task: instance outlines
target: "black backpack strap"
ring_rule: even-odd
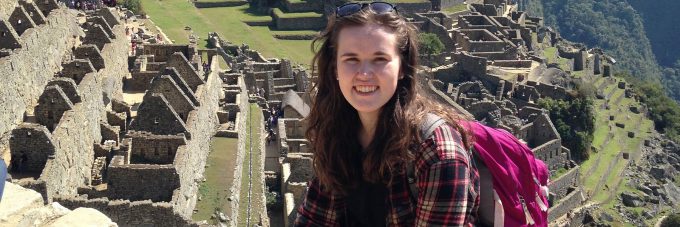
[[[425,121],[421,124],[420,129],[420,134],[422,141],[430,137],[436,128],[440,126],[445,123],[445,120],[440,117],[436,115],[431,113],[427,113],[426,116]],[[414,203],[417,203],[418,193],[418,189],[416,184],[415,167],[414,162],[409,162],[406,169],[407,175],[407,180],[409,184],[410,195]]]

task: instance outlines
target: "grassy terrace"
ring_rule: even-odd
[[[247,122],[246,126],[246,130],[251,130],[250,137],[246,137],[245,146],[245,153],[243,165],[239,210],[238,226],[247,226],[248,192],[249,187],[248,182],[252,179],[251,203],[251,209],[250,214],[251,225],[259,221],[260,214],[265,210],[260,205],[265,203],[262,201],[263,191],[263,182],[261,181],[264,171],[261,160],[261,125],[263,118],[260,108],[255,104],[250,104],[250,117]],[[252,168],[252,178],[249,175],[249,169]],[[252,157],[252,167],[249,164]],[[252,143],[252,152],[251,149],[251,141]]]
[[[215,220],[210,220],[210,216],[217,210],[226,213],[230,213],[227,199],[230,195],[229,189],[233,181],[233,166],[235,166],[237,149],[237,138],[232,138],[214,137],[211,141],[211,151],[208,157],[206,170],[204,174],[206,179],[199,187],[199,195],[202,199],[195,204],[198,212],[193,215],[192,219],[197,221],[206,220],[213,224],[217,224]]]
[[[622,191],[638,191],[625,185],[627,181],[624,171],[629,160],[640,160],[639,148],[643,140],[648,137],[648,133],[654,124],[642,114],[634,114],[628,110],[629,106],[640,106],[633,99],[623,97],[625,90],[617,88],[617,83],[612,83],[603,89],[605,95],[612,94],[609,99],[610,109],[599,108],[607,101],[603,100],[595,100],[596,128],[594,133],[593,146],[598,149],[598,153],[592,153],[589,159],[581,164],[582,181],[584,188],[591,196],[591,201],[603,204],[609,214],[614,216],[616,220],[623,220],[618,214],[613,207],[616,202],[616,198]],[[593,82],[597,86],[603,83],[604,79],[598,78]],[[630,158],[626,160],[621,155],[622,151],[630,154]],[[635,132],[635,137],[630,139],[627,135],[629,131]],[[624,128],[615,127],[616,122],[626,124]],[[626,223],[614,221],[614,223],[623,225]],[[614,120],[610,121],[608,116],[614,116]]]
[[[464,11],[468,10],[467,4],[458,4],[460,5],[456,5],[448,7],[441,9],[442,12],[449,13],[455,13]],[[532,34],[534,34],[533,32]]]
[[[197,0],[195,1],[202,2],[206,2],[215,3],[220,2],[218,3],[225,2],[243,2],[246,0]]]
[[[249,45],[251,49],[258,50],[267,58],[287,58],[297,63],[308,65],[311,61],[313,55],[310,49],[311,40],[278,40],[273,37],[274,32],[265,26],[250,27],[242,21],[271,21],[271,16],[264,14],[258,14],[250,12],[247,5],[232,7],[206,8],[197,9],[187,0],[142,0],[143,7],[152,20],[176,43],[188,43],[189,31],[184,30],[185,26],[191,27],[196,35],[200,36],[199,48],[205,48],[208,32],[217,32],[224,39],[238,45],[245,43]]]
[[[317,18],[322,16],[323,15],[315,12],[290,13],[285,13],[278,8],[274,8],[273,11],[273,13],[277,16],[281,18],[308,18],[312,17],[313,18]]]

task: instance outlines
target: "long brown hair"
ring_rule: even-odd
[[[395,173],[403,174],[405,162],[412,161],[414,157],[409,148],[421,141],[419,134],[419,126],[426,113],[434,113],[440,116],[453,126],[466,138],[468,134],[457,123],[461,118],[452,111],[424,96],[417,74],[419,66],[418,59],[416,28],[406,22],[404,18],[394,13],[376,14],[369,10],[362,10],[351,15],[340,18],[331,15],[326,29],[312,42],[312,49],[316,52],[312,64],[312,71],[319,73],[314,84],[311,111],[307,118],[308,126],[306,137],[310,141],[315,173],[324,188],[344,195],[358,184],[358,179],[362,178],[370,182],[378,182],[391,183],[391,178]],[[397,44],[401,59],[400,74],[403,78],[398,81],[397,88],[394,95],[385,105],[381,111],[373,140],[367,148],[363,161],[357,134],[361,126],[357,111],[347,101],[342,94],[336,79],[337,75],[336,61],[338,36],[343,27],[360,26],[374,24],[382,26],[397,35]],[[468,147],[466,139],[464,147]]]

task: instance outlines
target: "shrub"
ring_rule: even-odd
[[[660,226],[663,227],[675,227],[680,226],[680,213],[677,213],[670,215],[666,218],[664,220],[661,224]]]
[[[144,11],[140,0],[124,0],[122,4],[123,7],[128,9],[135,13],[137,15],[145,15],[145,13]]]
[[[418,39],[419,37],[419,47],[418,47],[420,54],[429,56],[434,55],[441,53],[444,49],[444,45],[436,35],[432,33],[420,33]]]
[[[539,106],[547,110],[549,114],[550,118],[561,137],[562,141],[571,152],[573,158],[579,162],[589,159],[589,149],[592,143],[594,130],[595,116],[592,99],[588,96],[579,96],[570,101],[560,100],[554,100],[549,98],[541,99],[538,101]]]

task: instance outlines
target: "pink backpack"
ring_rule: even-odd
[[[481,216],[477,219],[493,220],[494,226],[547,226],[548,182],[549,172],[543,161],[535,158],[531,149],[507,131],[486,126],[478,122],[461,122],[461,125],[473,134],[474,142],[472,152],[477,159],[477,166],[482,166],[486,168],[491,177],[482,175],[480,170],[480,185],[492,178],[493,190],[493,198],[480,198],[481,206],[488,206],[493,207],[492,217],[484,216],[492,214],[480,212]],[[421,130],[422,138],[428,138],[438,126],[446,122],[435,114],[428,114],[427,119]],[[412,197],[417,198],[418,193],[415,181],[409,179]],[[414,179],[413,167],[409,167],[408,173],[409,177]]]

